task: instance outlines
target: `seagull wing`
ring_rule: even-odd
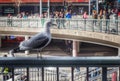
[[[20,50],[24,50],[37,49],[43,48],[48,42],[49,41],[49,37],[43,34],[38,34],[28,40],[26,40],[20,43],[19,48],[20,46]]]

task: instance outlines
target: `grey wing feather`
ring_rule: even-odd
[[[38,35],[40,34],[38,34],[36,35],[30,39],[28,40],[24,40],[26,41],[21,42],[19,46],[21,50],[27,50],[35,48],[38,46],[39,46],[46,40],[48,40],[48,37],[42,34]]]

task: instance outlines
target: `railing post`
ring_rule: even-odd
[[[27,81],[29,81],[29,67],[27,67]]]
[[[22,26],[22,17],[21,19],[21,28]]]
[[[86,19],[84,19],[84,31],[86,31]]]
[[[77,29],[79,29],[79,25],[78,24],[79,20],[76,20],[77,25]]]
[[[37,19],[37,27],[38,29],[38,25],[39,19]]]
[[[86,67],[86,81],[89,81],[89,67]]]
[[[118,67],[118,81],[120,81],[120,67]]]
[[[116,33],[118,36],[119,32],[118,23],[118,18],[116,21]]]
[[[71,81],[74,81],[74,67],[71,67]]]
[[[29,26],[28,27],[32,26],[30,24],[30,19],[28,20],[28,24]]]
[[[96,19],[93,19],[93,23],[92,30],[94,32],[95,25],[96,23]]]
[[[71,29],[70,23],[70,19],[68,19],[69,29]]]
[[[14,79],[14,74],[15,76],[14,71],[14,67],[12,67],[12,81],[16,81]]]
[[[107,81],[107,67],[102,67],[102,81]]]
[[[57,67],[57,81],[59,81],[59,67]]]
[[[100,29],[101,34],[102,32],[102,23],[103,23],[101,18],[99,23]]]
[[[44,67],[42,67],[42,81],[44,81]]]
[[[110,19],[108,19],[108,33],[110,33]]]
[[[13,25],[13,20],[15,19],[11,18],[10,22],[11,24],[11,28]]]
[[[5,24],[4,26],[7,27],[8,25],[7,20],[8,19],[4,20]],[[0,21],[0,23],[1,23],[1,22]]]

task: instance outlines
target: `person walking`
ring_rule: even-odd
[[[67,20],[66,21],[66,27],[67,25],[70,29],[70,20],[68,20],[72,18],[72,15],[71,10],[68,10],[65,16]]]
[[[93,23],[96,27],[96,21],[97,23],[96,19],[97,21],[97,11],[95,9],[93,12],[93,17],[94,21],[93,19]]]
[[[110,21],[110,14],[107,10],[105,14],[106,24],[106,28],[105,33],[108,33],[109,29]]]
[[[88,17],[86,10],[83,15],[83,19],[87,19]]]
[[[72,53],[72,41],[70,40],[65,40],[66,47],[66,51],[69,55],[70,54]]]
[[[58,29],[60,29],[60,24],[59,13],[60,12],[56,11],[54,16],[56,24],[57,24]]]
[[[100,33],[101,31],[102,33],[102,23],[103,13],[101,9],[100,12],[98,16],[99,22]]]
[[[62,12],[59,13],[60,22],[60,26],[64,28],[65,30],[65,28],[64,21],[65,23],[64,17],[64,13]]]
[[[84,30],[86,30],[86,20],[88,17],[86,10],[83,15],[84,23]]]
[[[12,26],[12,15],[10,14],[8,14],[7,20],[7,24],[8,26]]]

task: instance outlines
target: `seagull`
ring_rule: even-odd
[[[47,19],[45,23],[44,22],[44,27],[42,31],[35,35],[30,38],[30,39],[22,41],[23,42],[20,42],[19,46],[17,48],[10,50],[8,54],[9,54],[14,57],[14,53],[21,52],[19,51],[32,50],[36,50],[40,52],[43,48],[44,48],[50,43],[51,39],[50,27],[55,24],[52,24],[52,20],[51,19]],[[37,55],[38,57],[40,56],[38,55]],[[41,56],[42,58],[42,55]]]

